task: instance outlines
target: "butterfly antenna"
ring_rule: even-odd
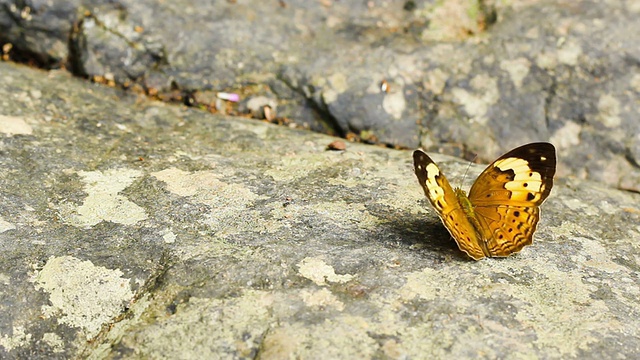
[[[468,175],[468,170],[469,170],[472,163],[474,163],[477,158],[477,154],[474,154],[474,155],[471,161],[470,160],[466,169],[462,179],[462,184],[461,182],[460,187],[461,189],[462,185],[466,179],[467,173]]]

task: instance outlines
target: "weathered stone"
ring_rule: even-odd
[[[63,0],[53,2],[0,0],[0,45],[10,45],[4,57],[52,67],[64,66],[74,73],[104,83],[142,90],[159,98],[194,105],[199,93],[235,91],[244,97],[263,96],[277,100],[278,111],[255,115],[272,120],[277,116],[284,123],[341,136],[400,147],[423,147],[452,154],[476,154],[486,162],[514,147],[530,141],[550,140],[559,148],[560,174],[592,179],[640,193],[640,166],[637,160],[640,78],[637,69],[640,58],[640,1],[576,1],[569,2],[452,0],[442,1],[310,1],[306,0],[190,2]],[[217,111],[234,113],[223,103],[197,102]]]
[[[640,214],[640,195],[573,178],[557,177],[552,194],[545,205],[533,246],[505,259],[469,260],[460,252],[429,206],[413,174],[410,152],[353,144],[341,152],[325,150],[331,137],[250,120],[209,114],[192,108],[171,106],[72,78],[61,72],[48,73],[0,62],[0,116],[22,125],[0,130],[0,357],[5,358],[410,358],[636,358],[640,353]],[[454,185],[463,175],[468,163],[432,153]],[[471,166],[468,181],[483,168]]]

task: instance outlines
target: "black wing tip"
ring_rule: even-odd
[[[542,197],[542,202],[548,197],[553,186],[554,178],[556,171],[556,165],[557,161],[555,148],[551,143],[545,142],[539,142],[535,143],[532,143],[521,146],[509,152],[501,157],[502,158],[514,157],[521,158],[527,161],[530,169],[540,174],[545,184],[545,188]]]
[[[418,166],[418,163],[433,163],[434,161],[421,149],[416,149],[413,153],[414,165]]]
[[[421,148],[414,150],[413,155],[414,158],[421,156],[426,155],[426,152]]]
[[[554,145],[548,142],[536,142],[523,145],[512,150],[501,156],[499,159],[514,157],[520,158],[528,161],[534,171],[543,171],[548,176],[553,176],[555,172],[557,160],[556,149]]]
[[[548,142],[535,142],[531,143],[525,144],[515,148],[502,156],[505,157],[510,157],[506,155],[508,155],[521,153],[526,154],[539,154],[544,153],[549,154],[553,154],[555,158],[556,149],[554,145]]]

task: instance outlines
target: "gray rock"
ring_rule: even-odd
[[[566,3],[469,1],[459,0],[414,2],[404,0],[355,2],[288,0],[277,2],[253,1],[225,1],[208,3],[140,1],[90,1],[22,2],[0,0],[0,43],[11,43],[10,57],[33,59],[47,67],[64,65],[78,75],[142,90],[159,97],[188,103],[201,92],[230,91],[278,99],[278,115],[299,126],[336,135],[399,147],[423,147],[452,154],[476,154],[485,162],[518,145],[532,141],[551,140],[559,149],[562,174],[598,180],[614,187],[640,192],[638,99],[640,95],[640,78],[638,74],[640,31],[638,2],[596,2],[583,0]]]
[[[65,63],[65,59],[69,56],[69,40],[72,27],[77,18],[77,11],[82,2],[78,1],[58,1],[54,3],[36,0],[27,2],[6,0],[0,0],[0,44],[11,43],[13,56],[21,60],[27,59],[46,67],[58,67]]]
[[[71,78],[64,72],[48,73],[0,62],[0,75],[5,85],[0,88],[0,196],[0,357],[5,358],[339,358],[637,358],[640,354],[640,247],[640,195],[573,178],[558,177],[543,212],[533,245],[506,259],[469,260],[458,250],[428,204],[413,174],[410,152],[353,144],[341,152],[324,150],[335,138],[244,119],[213,115],[195,109],[171,106]],[[459,183],[468,163],[433,153],[453,184]],[[471,166],[468,181],[483,168]]]

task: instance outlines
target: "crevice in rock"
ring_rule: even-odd
[[[315,101],[311,98],[315,93],[313,90],[305,91],[294,83],[293,75],[286,75],[286,69],[278,72],[277,76],[275,77],[291,90],[302,97],[306,103],[324,123],[329,129],[328,134],[345,138],[349,132],[349,130],[345,130],[340,127],[338,121],[331,113],[322,101]]]
[[[162,252],[150,274],[142,286],[140,286],[129,303],[125,307],[123,312],[118,316],[112,319],[109,323],[105,323],[102,327],[101,331],[93,338],[89,342],[88,347],[84,349],[82,357],[89,356],[95,349],[95,347],[108,341],[108,333],[112,330],[114,325],[124,320],[132,318],[134,315],[130,307],[146,295],[151,294],[156,290],[160,288],[164,285],[167,274],[172,265],[171,254],[165,248]]]
[[[87,21],[92,21],[96,26],[120,40],[130,48],[132,52],[143,54],[134,57],[138,60],[146,55],[152,60],[148,70],[158,69],[159,67],[169,65],[168,57],[164,46],[152,42],[148,43],[133,40],[123,34],[108,26],[96,16],[92,13],[87,11],[74,23],[69,33],[68,46],[69,55],[67,61],[74,75],[87,78],[92,75],[84,68],[83,53],[87,51],[88,44],[85,32],[85,28]],[[117,69],[127,76],[129,80],[144,84],[144,78],[146,73],[141,75],[136,75],[131,72],[129,67],[125,65]],[[126,86],[126,81],[121,81],[116,80],[117,85]],[[124,12],[121,8],[117,11]],[[99,74],[101,77],[105,74]]]

